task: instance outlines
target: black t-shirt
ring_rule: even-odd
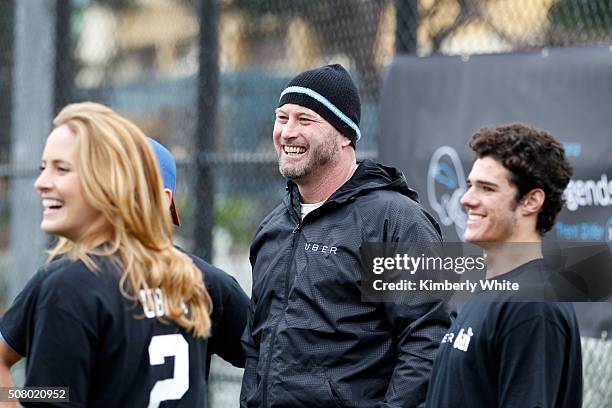
[[[581,406],[582,394],[582,367],[580,335],[573,307],[568,303],[524,302],[487,303],[476,300],[465,305],[443,339],[434,363],[427,398],[427,407],[437,408],[468,407],[518,407],[522,408],[541,407],[577,408]],[[543,268],[541,261],[531,261],[508,274],[518,275]]]
[[[206,384],[211,354],[217,354],[234,365],[244,366],[244,358],[240,343],[240,336],[244,328],[248,307],[248,298],[233,278],[196,257],[192,257],[196,265],[203,271],[207,288],[213,301],[212,336],[209,340],[196,339],[173,323],[165,324],[154,317],[164,313],[160,293],[143,293],[152,299],[155,306],[146,308],[125,298],[119,291],[119,271],[107,261],[96,258],[99,270],[93,273],[82,262],[71,262],[64,258],[53,262],[37,272],[0,321],[0,331],[6,343],[17,352],[28,357],[26,369],[26,386],[70,386],[70,404],[61,406],[107,407],[112,406],[144,406],[158,400],[160,407],[183,407],[206,406]]]
[[[30,279],[22,290],[17,296],[11,305],[0,319],[0,334],[4,342],[15,351],[22,356],[27,356],[28,338],[32,337],[33,320],[36,304],[42,283],[49,273],[55,270],[56,263],[54,262],[47,266],[39,269]]]

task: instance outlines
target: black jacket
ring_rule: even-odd
[[[250,256],[253,272],[253,289],[250,318],[242,341],[247,359],[241,395],[241,407],[413,407],[424,401],[435,352],[451,321],[445,304],[426,304],[419,307],[396,303],[367,303],[361,301],[360,246],[365,242],[440,242],[439,226],[417,202],[417,194],[409,189],[400,171],[368,161],[360,164],[354,175],[321,206],[300,221],[300,205],[298,187],[290,181],[286,199],[264,219],[255,235]]]

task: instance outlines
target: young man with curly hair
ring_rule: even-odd
[[[436,357],[427,397],[427,407],[581,407],[582,371],[580,337],[573,306],[568,303],[536,302],[520,302],[519,295],[508,295],[493,302],[477,296],[464,306],[443,340]],[[543,261],[541,247],[542,237],[552,226],[563,205],[563,192],[573,172],[561,144],[546,132],[521,124],[511,124],[495,128],[485,128],[473,135],[470,145],[476,156],[468,181],[468,189],[461,199],[461,204],[467,209],[468,219],[463,239],[485,249],[487,267],[486,279],[505,280],[513,282],[535,281],[552,276]]]

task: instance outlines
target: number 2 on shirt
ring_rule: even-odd
[[[164,364],[165,357],[175,357],[173,378],[171,378],[157,381],[151,389],[148,408],[157,408],[162,401],[171,400],[178,400],[186,393],[189,388],[189,346],[187,342],[181,334],[173,334],[169,335],[163,335],[153,336],[148,348],[150,365],[159,365]]]

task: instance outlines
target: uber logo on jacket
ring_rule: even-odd
[[[305,250],[308,251],[316,252],[320,252],[328,254],[336,254],[337,250],[337,247],[333,246],[320,244],[316,243],[305,243]]]

